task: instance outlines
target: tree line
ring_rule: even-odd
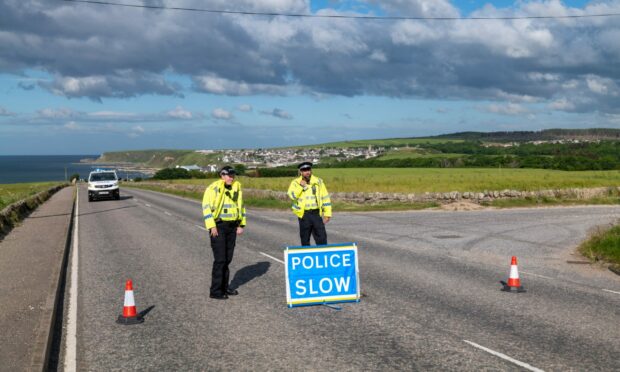
[[[365,168],[384,167],[407,168],[411,167],[424,168],[496,167],[517,168],[537,168],[573,171],[588,170],[620,170],[620,142],[610,141],[557,144],[522,144],[518,146],[504,147],[483,146],[481,142],[468,141],[459,143],[447,143],[425,144],[423,148],[435,151],[437,156],[394,159],[382,159],[381,157],[369,159],[356,159],[328,164],[321,164],[322,167],[343,168]],[[452,154],[448,158],[445,154]],[[454,154],[463,154],[455,157]]]

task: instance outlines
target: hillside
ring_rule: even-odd
[[[98,163],[127,163],[138,164],[150,167],[157,167],[161,168],[170,167],[177,165],[189,165],[196,164],[200,166],[205,167],[209,164],[216,162],[219,155],[217,153],[211,154],[202,154],[192,150],[176,150],[163,149],[159,150],[145,150],[114,152],[107,152],[101,155],[96,161]]]
[[[620,129],[606,128],[589,128],[587,129],[551,129],[539,131],[490,132],[461,132],[430,137],[433,139],[445,139],[475,141],[515,142],[540,141],[577,140],[620,140]]]
[[[294,164],[309,159],[319,163],[323,167],[350,168],[383,167],[450,168],[537,168],[571,170],[605,170],[620,169],[620,129],[594,128],[590,129],[553,129],[540,131],[498,132],[462,132],[430,137],[419,137],[345,141],[295,147],[251,150],[224,150],[207,154],[189,150],[154,150],[111,152],[105,153],[96,161],[100,163],[128,163],[155,168],[161,168],[195,164],[204,167],[211,164],[219,166],[230,163],[263,168]]]

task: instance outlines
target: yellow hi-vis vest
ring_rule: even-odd
[[[294,179],[290,185],[287,194],[293,202],[292,207],[293,213],[299,218],[303,217],[305,210],[314,209],[319,209],[320,216],[331,217],[332,213],[331,199],[324,183],[323,180],[312,175],[309,182],[304,189],[299,182],[303,179],[301,176]]]
[[[241,185],[237,180],[233,182],[230,190],[225,188],[225,182],[221,179],[210,184],[205,190],[202,203],[203,215],[207,230],[216,226],[216,220],[229,221],[240,221],[239,227],[244,227],[246,224],[246,214],[242,196]]]

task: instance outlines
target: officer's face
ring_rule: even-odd
[[[226,174],[227,175],[221,175],[222,181],[223,179],[226,185],[231,185],[234,181],[234,175],[230,175]]]
[[[312,170],[310,169],[305,169],[300,171],[303,178],[307,178],[311,176],[312,172]]]

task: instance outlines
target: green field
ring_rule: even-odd
[[[301,146],[291,147],[294,148],[354,148],[371,146],[388,147],[414,146],[416,145],[455,142],[455,143],[462,142],[464,140],[456,139],[426,138],[394,138],[390,139],[382,139],[362,140],[348,141],[334,142],[321,144]]]
[[[553,189],[604,187],[620,185],[620,171],[566,171],[535,169],[486,169],[458,168],[454,169],[432,168],[349,168],[345,169],[328,168],[314,170],[314,174],[324,179],[330,192],[381,192],[414,193],[433,192],[501,190],[508,189],[526,191]],[[292,178],[259,178],[239,177],[240,182],[247,188],[277,190],[287,190]],[[165,182],[207,185],[214,180],[175,180]]]
[[[33,195],[39,192],[44,191],[61,183],[57,182],[42,182],[40,183],[32,183],[10,184],[0,184],[0,210],[13,203]]]
[[[408,158],[452,158],[463,157],[463,154],[449,153],[442,153],[433,151],[428,149],[414,148],[409,148],[405,147],[397,150],[390,150],[383,154],[378,157],[377,160],[407,159]]]

